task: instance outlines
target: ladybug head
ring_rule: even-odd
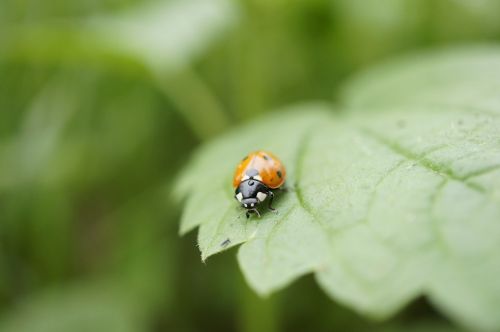
[[[254,179],[249,179],[240,183],[235,192],[235,197],[241,204],[243,208],[250,209],[255,209],[257,206],[259,204],[266,199],[270,189],[261,182]]]
[[[244,207],[248,209],[252,209],[256,207],[260,202],[258,199],[254,198],[245,198],[247,199],[242,199],[241,204]]]

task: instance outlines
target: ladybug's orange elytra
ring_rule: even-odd
[[[237,167],[235,173],[233,180],[233,187],[235,188],[240,184],[242,180],[249,171],[256,170],[261,178],[261,182],[263,183],[271,189],[276,189],[280,187],[284,184],[286,175],[286,170],[283,164],[276,156],[269,152],[263,151],[257,151],[251,153],[244,158]]]

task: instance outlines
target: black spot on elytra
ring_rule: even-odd
[[[281,178],[282,178],[282,173],[279,169],[277,172],[278,177]]]
[[[248,159],[248,156],[246,156],[241,160],[244,161]]]
[[[270,159],[267,155],[263,155],[263,158],[266,160],[270,160]]]

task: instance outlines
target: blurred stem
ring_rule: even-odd
[[[218,100],[207,85],[203,81],[192,69],[187,68],[174,75],[154,75],[155,80],[157,81],[161,90],[172,102],[180,114],[182,116],[199,139],[205,140],[221,132],[229,126],[231,122],[229,117]]]
[[[240,327],[241,332],[279,332],[277,314],[277,305],[275,295],[274,297],[262,298],[260,297],[248,287],[244,281],[242,281],[240,295],[241,300]]]
[[[272,32],[267,29],[270,16],[273,23],[280,18],[273,10],[266,6],[254,0],[246,0],[241,3],[248,14],[245,21],[235,30],[236,36],[230,44],[230,52],[229,62],[232,72],[237,73],[234,82],[234,99],[236,100],[237,114],[241,120],[252,118],[261,113],[268,107],[269,90],[271,89],[268,76],[271,72],[272,68],[268,68],[269,56],[274,53],[275,46],[276,41],[267,35]],[[251,17],[259,17],[258,21],[251,19]],[[260,38],[254,38],[257,34]]]

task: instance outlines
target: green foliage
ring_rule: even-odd
[[[127,298],[123,290],[119,292],[113,284],[100,284],[78,285],[53,291],[49,291],[34,298],[28,303],[23,303],[16,314],[11,316],[0,324],[0,330],[7,332],[31,331],[44,332],[90,331],[103,332],[125,332],[144,331],[145,326],[143,317],[141,317],[140,310],[132,305],[133,301]]]
[[[1,0],[0,5],[0,277],[0,331],[50,331],[261,331],[457,331],[425,298],[414,302],[387,322],[377,323],[348,308],[372,314],[388,314],[388,306],[398,307],[404,294],[421,292],[410,282],[421,281],[427,265],[406,283],[414,288],[402,291],[396,287],[378,313],[372,308],[377,296],[389,291],[386,283],[377,292],[372,281],[349,275],[349,297],[337,293],[333,302],[317,286],[312,273],[268,299],[262,299],[247,287],[230,255],[219,255],[206,265],[200,264],[194,236],[179,238],[177,232],[181,205],[171,199],[172,184],[184,168],[185,176],[176,190],[189,202],[182,223],[184,232],[195,227],[198,221],[219,222],[219,214],[227,209],[226,218],[241,216],[228,186],[234,165],[248,149],[261,148],[260,139],[286,159],[290,173],[289,190],[277,199],[281,219],[287,211],[292,222],[282,222],[271,232],[275,216],[266,215],[261,223],[240,219],[229,228],[221,223],[220,231],[237,233],[228,248],[255,235],[240,251],[246,277],[261,294],[280,288],[332,258],[327,250],[313,260],[308,259],[325,244],[305,242],[325,235],[319,225],[303,223],[312,217],[300,207],[299,197],[315,211],[325,212],[314,188],[301,185],[311,176],[327,176],[331,171],[311,175],[306,167],[295,169],[299,157],[311,152],[321,135],[329,139],[328,127],[339,132],[338,140],[361,128],[393,135],[397,129],[385,127],[393,121],[416,134],[423,130],[408,123],[427,121],[420,109],[445,126],[454,120],[444,113],[462,112],[452,136],[436,138],[458,147],[463,129],[485,117],[469,120],[475,111],[497,112],[498,62],[495,48],[469,48],[466,44],[455,58],[446,53],[428,58],[417,52],[451,43],[496,42],[500,39],[500,3],[496,0],[468,1],[446,0],[381,0],[373,4],[360,0],[159,0],[151,1],[129,0]],[[483,256],[473,268],[467,269],[478,255],[477,234],[493,237],[494,231],[461,233],[459,228],[450,238],[463,237],[458,248],[452,240],[452,250],[473,251],[465,267],[449,267],[463,260],[450,259],[436,270],[455,271],[446,287],[422,289],[449,316],[477,327],[495,324],[490,315],[496,304],[485,310],[480,291],[494,299],[497,293],[483,273],[489,264]],[[367,207],[347,209],[349,194],[361,200],[370,194],[352,185],[329,191],[343,211],[360,216]],[[207,152],[206,170],[185,162],[196,146],[234,127]],[[478,164],[449,164],[458,156],[437,160],[458,176],[492,157],[483,153],[473,160]],[[200,232],[205,257],[218,251],[227,237]],[[282,250],[261,261],[253,249],[261,247],[265,232],[273,234],[267,245]],[[382,59],[387,64],[339,88],[344,79]],[[375,249],[373,262],[355,247],[352,253],[337,253],[374,264],[383,257]],[[476,188],[494,186],[493,172],[474,178]],[[392,233],[377,223],[367,235],[393,239]],[[455,209],[461,221],[478,201],[473,199]],[[374,158],[374,167],[362,171],[368,175],[382,174],[385,161]],[[378,188],[384,195],[398,174],[395,170]],[[309,228],[301,243],[286,240],[299,229]],[[392,60],[399,52],[417,51],[411,60]],[[214,185],[214,178],[219,182],[208,198],[197,188]],[[406,258],[406,251],[390,250],[389,259]],[[267,113],[258,125],[238,126]],[[408,204],[408,215],[421,216],[426,210],[414,212],[415,205]],[[332,171],[349,162],[346,154],[339,165],[335,155]],[[417,153],[413,141],[398,148]],[[374,195],[372,210],[378,214],[380,196]],[[479,143],[475,138],[463,146],[467,152]],[[377,144],[361,133],[359,143]],[[487,203],[474,216],[490,214]],[[331,112],[332,94],[341,104]],[[414,204],[419,203],[428,189],[423,187]],[[365,299],[354,291],[363,283]],[[310,100],[325,100],[323,105],[303,103]],[[479,151],[489,151],[494,145],[482,144]],[[405,140],[391,136],[385,138],[405,144]],[[386,265],[372,269],[377,277]],[[326,217],[346,220],[349,214]],[[424,170],[419,163],[407,171]],[[467,287],[458,284],[475,277]],[[307,249],[293,257],[300,245]],[[282,269],[283,275],[276,279],[276,269]],[[430,77],[445,79],[427,83]],[[344,250],[351,237],[342,240]],[[427,188],[433,178],[425,176]],[[485,236],[484,252],[490,244]],[[346,236],[353,236],[346,224]],[[419,264],[410,259],[406,266]],[[216,151],[225,145],[226,153]],[[338,182],[347,186],[347,178]]]
[[[111,14],[91,15],[72,21],[43,21],[30,24],[13,24],[1,35],[5,48],[1,56],[11,58],[46,59],[50,61],[75,59],[99,62],[110,60],[109,64],[119,64],[122,60],[124,65],[135,64],[158,72],[175,71],[190,64],[191,60],[204,50],[210,42],[226,28],[235,17],[233,4],[225,0],[216,0],[202,1],[196,0],[146,2]],[[61,50],[61,43],[66,46]],[[126,65],[120,69],[126,69]]]
[[[218,103],[197,76],[190,71],[190,63],[196,58],[237,18],[235,6],[228,0],[182,0],[170,1],[148,2],[111,14],[90,16],[71,21],[39,22],[31,24],[19,24],[6,27],[4,32],[0,32],[0,41],[4,46],[0,56],[5,61],[14,59],[34,62],[63,63],[73,64],[83,63],[90,66],[104,66],[116,71],[139,76],[143,79],[148,79],[176,105],[174,109],[189,123],[196,134],[203,138],[222,130],[228,123],[228,119]]]
[[[473,329],[493,330],[499,328],[500,292],[496,276],[500,261],[496,248],[500,240],[500,206],[499,195],[500,144],[499,97],[493,92],[500,82],[499,49],[454,50],[375,71],[351,85],[343,114],[337,116],[325,106],[301,105],[292,110],[277,112],[251,124],[237,129],[202,148],[178,184],[178,195],[187,199],[180,232],[186,232],[199,225],[198,240],[203,259],[243,242],[238,252],[238,260],[247,280],[256,291],[264,295],[282,288],[302,274],[313,272],[322,288],[335,299],[362,313],[379,318],[388,317],[419,295],[427,295],[433,303],[455,320]],[[286,191],[279,193],[276,206],[280,214],[265,213],[261,219],[253,218],[247,220],[233,198],[230,183],[233,168],[245,153],[255,149],[271,150],[283,159],[289,173]],[[377,111],[369,112],[373,104]]]
[[[445,48],[436,52],[432,57],[419,53],[378,66],[350,80],[343,90],[342,102],[353,108],[375,110],[381,107],[403,107],[416,104],[434,106],[465,108],[472,109],[476,107],[487,111],[490,110],[494,112],[498,110],[498,77],[500,77],[500,60],[497,55],[499,47],[484,45],[485,46]]]

